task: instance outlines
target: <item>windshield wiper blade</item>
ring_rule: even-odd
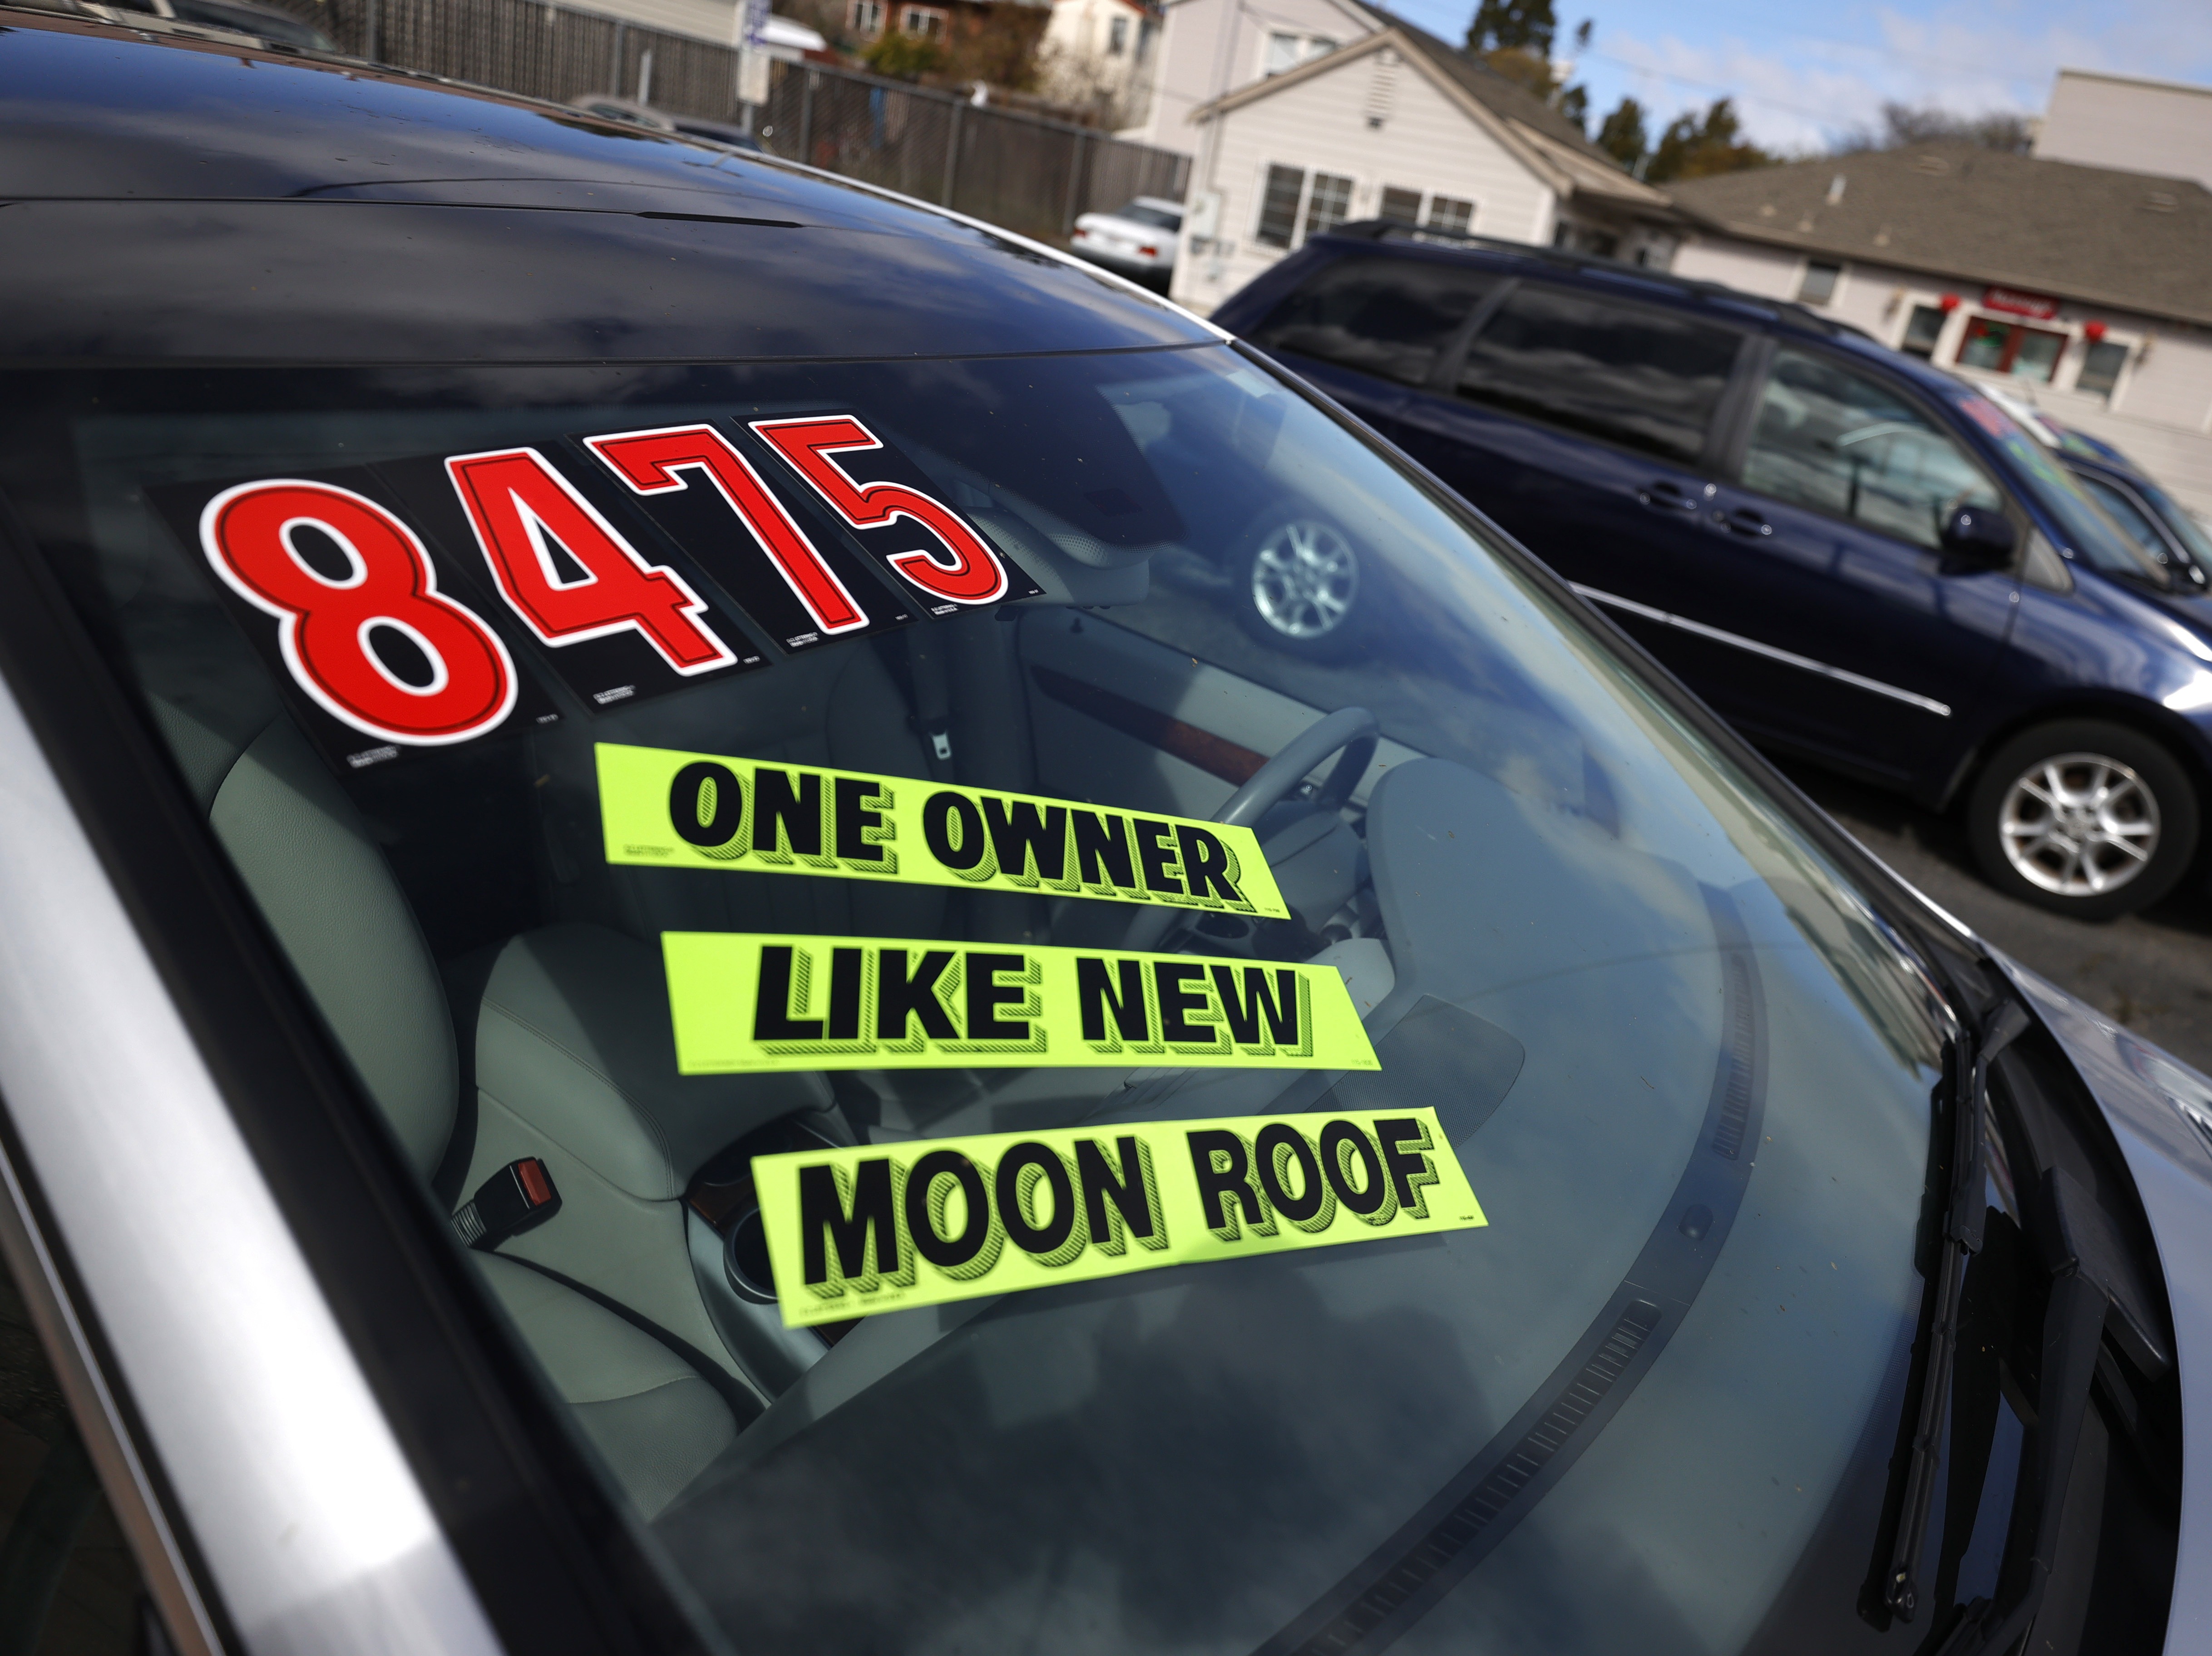
[[[1942,1211],[1943,1234],[1937,1292],[1898,1526],[1882,1588],[1882,1602],[1891,1612],[1908,1623],[1914,1618],[1920,1594],[1916,1575],[1941,1464],[1941,1447],[1957,1361],[1964,1281],[1967,1261],[1983,1247],[1986,1212],[1988,1068],[1992,1059],[2028,1027],[2028,1019],[2016,1000],[2006,996],[1989,1010],[1973,1037],[1963,1030],[1954,1044],[1954,1145],[1951,1186]]]

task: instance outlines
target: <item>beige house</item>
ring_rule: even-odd
[[[1192,118],[1195,112],[1238,88],[1296,68],[1341,46],[1380,32],[1388,21],[1355,0],[1270,0],[1261,9],[1243,0],[1165,0],[1160,10],[1159,37],[1147,63],[1133,122],[1119,136],[1195,156],[1201,134]]]
[[[1060,104],[1103,111],[1108,126],[1121,127],[1142,120],[1160,26],[1153,14],[1136,0],[1052,0],[1050,18],[1039,44],[1040,87],[1045,95]]]
[[[2212,88],[2067,69],[2059,73],[2047,112],[2039,124],[2033,153],[2037,157],[2136,173],[2185,177],[2212,188]]]
[[[1197,312],[1206,312],[1311,234],[1346,221],[1381,218],[1539,245],[1562,246],[1663,266],[1672,253],[1676,230],[1666,195],[1632,179],[1553,107],[1427,33],[1394,19],[1379,31],[1234,92],[1193,112],[1200,136],[1172,294]]]
[[[1691,224],[1672,266],[1676,273],[1820,307],[1891,345],[2002,389],[2120,448],[2200,512],[2212,512],[2212,193],[2196,182],[1951,145],[1932,145],[1776,167],[1671,185],[1671,198]]]

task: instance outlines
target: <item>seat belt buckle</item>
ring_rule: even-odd
[[[552,1216],[560,1209],[561,1198],[542,1160],[529,1156],[509,1163],[489,1178],[451,1220],[456,1237],[471,1248],[489,1249]]]
[[[952,749],[948,731],[941,728],[932,728],[927,732],[935,758],[940,761],[949,761],[952,756]]]

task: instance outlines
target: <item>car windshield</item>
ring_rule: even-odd
[[[1347,422],[1229,345],[1045,357],[775,365],[144,370],[17,374],[6,403],[5,488],[162,743],[320,1016],[611,1475],[733,1647],[750,1652],[1347,1650],[1386,1622],[1409,1653],[1784,1650],[1810,1623],[1851,1625],[1923,1294],[1915,1253],[1946,1013],[1901,938],[1754,779],[1660,693],[1589,615]],[[1210,1207],[1196,1232],[1146,1206],[1187,1135]],[[797,1229],[763,1204],[800,1162]]]
[[[2051,452],[1986,396],[1970,391],[1954,393],[1954,400],[1969,418],[1995,441],[2012,463],[2013,475],[2059,526],[2066,550],[2099,570],[2166,584],[2168,572],[2100,510],[2076,478]]]

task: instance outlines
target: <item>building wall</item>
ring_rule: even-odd
[[[592,10],[652,27],[691,36],[724,45],[736,43],[739,10],[734,0],[592,0]],[[622,88],[625,95],[635,94],[635,84]]]
[[[1209,190],[1220,192],[1218,233],[1212,245],[1194,248],[1188,220],[1175,275],[1174,297],[1205,314],[1288,252],[1255,240],[1267,167],[1273,163],[1354,179],[1348,219],[1376,217],[1386,185],[1473,201],[1472,231],[1518,240],[1548,241],[1555,208],[1551,189],[1395,48],[1384,48],[1222,114],[1191,187],[1194,204]],[[1386,109],[1380,127],[1369,125],[1370,106]]]
[[[2033,148],[2036,157],[2164,176],[2188,178],[2212,189],[2212,88],[2074,70],[2061,70]]]
[[[1153,62],[1151,93],[1141,123],[1117,136],[1197,156],[1201,130],[1189,119],[1194,110],[1264,76],[1268,34],[1283,32],[1349,45],[1375,30],[1364,15],[1334,0],[1269,0],[1263,11],[1252,10],[1239,0],[1174,0],[1167,8]]]
[[[1124,111],[1133,106],[1132,82],[1139,73],[1150,68],[1149,54],[1139,63],[1148,42],[1143,30],[1144,13],[1127,0],[1055,0],[1041,42],[1040,60],[1047,94],[1069,103],[1086,104],[1097,98],[1109,98]],[[1111,50],[1112,25],[1117,19],[1123,24],[1123,47],[1118,54]]]
[[[1844,265],[1833,296],[1823,310],[1895,348],[1902,345],[1914,310],[1954,298],[1930,361],[1989,381],[2122,449],[2198,511],[2212,513],[2212,334],[2139,314],[2062,301],[2056,318],[2030,325],[2070,336],[2048,384],[1960,367],[1958,358],[1972,319],[2021,320],[1985,307],[1980,284],[1876,264],[1832,260]],[[1673,270],[1679,275],[1720,282],[1760,297],[1793,300],[1798,296],[1809,258],[1791,250],[1701,233],[1678,251]],[[2128,361],[2109,396],[2081,391],[2076,383],[2087,355],[2086,328],[2092,321],[2104,325],[2106,340],[2129,347]]]

